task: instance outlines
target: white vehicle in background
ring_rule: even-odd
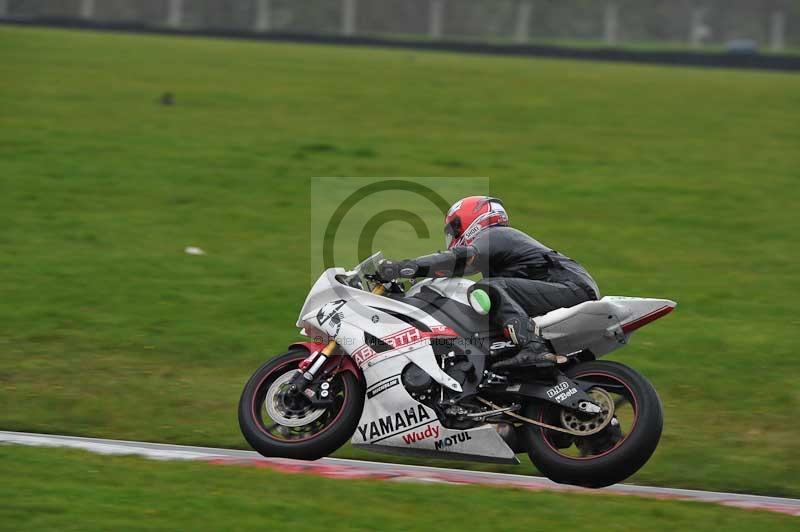
[[[238,409],[242,433],[253,448],[263,455],[313,460],[331,454],[350,438],[353,445],[377,451],[432,457],[518,464],[516,453],[527,452],[538,469],[554,481],[591,487],[607,486],[627,478],[645,464],[657,446],[662,428],[662,408],[656,391],[646,379],[626,365],[596,359],[626,344],[636,329],[671,312],[677,304],[665,299],[607,297],[533,318],[538,331],[568,362],[552,368],[518,370],[508,375],[492,372],[491,361],[513,354],[517,348],[467,304],[467,290],[473,282],[462,278],[423,280],[404,292],[398,283],[377,279],[375,269],[382,256],[378,252],[351,271],[328,268],[311,288],[296,324],[312,340],[291,345],[288,352],[273,358],[256,371],[244,388]]]

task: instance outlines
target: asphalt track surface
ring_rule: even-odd
[[[0,443],[34,446],[76,448],[100,454],[134,455],[163,460],[193,460],[216,464],[260,467],[288,473],[305,473],[333,478],[366,479],[419,482],[435,482],[453,484],[473,484],[534,490],[592,493],[635,496],[664,499],[699,501],[741,508],[771,511],[800,517],[800,499],[794,499],[742,494],[620,484],[597,490],[592,490],[557,484],[541,477],[442,468],[329,458],[313,461],[301,461],[277,458],[265,458],[252,451],[79,437],[0,431]]]

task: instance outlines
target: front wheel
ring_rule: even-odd
[[[593,361],[574,366],[565,372],[574,381],[587,384],[589,395],[595,397],[604,411],[594,416],[574,413],[551,403],[530,403],[525,410],[526,416],[532,419],[578,432],[586,432],[585,436],[571,435],[528,424],[523,431],[531,460],[540,471],[555,482],[598,488],[619,482],[627,478],[643,466],[654,452],[659,441],[663,424],[663,414],[659,397],[649,381],[632,369],[622,364],[609,361]],[[604,424],[605,428],[598,432],[594,429]]]
[[[256,451],[265,456],[312,460],[327,456],[344,444],[353,434],[362,413],[364,402],[364,390],[354,374],[346,371],[335,374],[327,380],[333,400],[331,405],[323,408],[315,407],[304,394],[290,392],[290,382],[299,370],[298,365],[309,355],[305,349],[294,349],[271,360],[258,369],[245,386],[239,404],[238,418],[241,430],[246,440]]]

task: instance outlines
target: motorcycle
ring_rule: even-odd
[[[313,460],[332,454],[350,438],[352,445],[374,451],[427,457],[518,464],[517,453],[527,452],[536,468],[553,481],[596,488],[622,481],[640,469],[655,451],[662,431],[662,407],[655,389],[643,376],[624,364],[597,359],[627,344],[634,331],[674,310],[676,303],[671,300],[609,296],[532,318],[538,334],[547,340],[555,353],[566,357],[567,363],[504,373],[492,371],[491,361],[513,355],[518,349],[468,303],[468,289],[474,282],[464,278],[424,279],[406,289],[396,280],[380,279],[376,271],[383,254],[378,252],[351,270],[329,268],[317,280],[306,298],[296,325],[309,340],[292,344],[287,352],[269,360],[252,375],[241,395],[238,414],[241,431],[250,445],[263,456]]]

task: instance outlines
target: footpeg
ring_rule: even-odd
[[[484,380],[480,387],[482,387],[485,385],[494,385],[505,384],[509,381],[507,376],[497,374],[488,370],[484,371]]]

